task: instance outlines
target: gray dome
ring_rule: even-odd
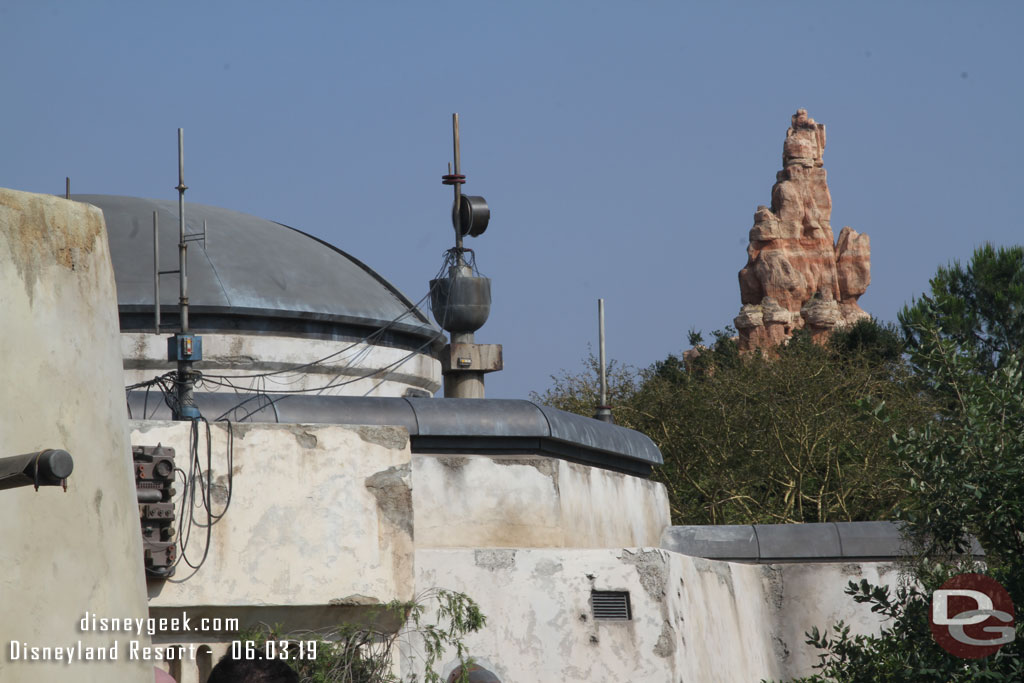
[[[188,279],[191,329],[197,332],[255,331],[355,340],[390,323],[390,327],[375,343],[414,348],[439,337],[439,330],[398,290],[361,261],[323,241],[288,226],[222,208],[185,203],[186,234],[202,233],[204,219],[207,223],[208,243],[189,242]],[[72,199],[98,206],[104,213],[115,275],[122,332],[153,330],[153,211],[159,215],[161,271],[177,269],[178,201],[103,195],[73,195]],[[160,284],[162,322],[177,324],[178,282],[177,275],[164,275]]]

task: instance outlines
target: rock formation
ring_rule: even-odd
[[[870,282],[870,238],[844,226],[836,243],[830,224],[832,203],[822,159],[825,143],[825,126],[814,121],[803,108],[793,116],[783,148],[783,170],[778,173],[772,190],[771,207],[759,206],[754,217],[754,225],[749,234],[748,262],[739,273],[742,308],[734,323],[740,335],[740,348],[744,350],[770,347],[784,341],[797,329],[807,326],[816,340],[824,341],[836,326],[844,326],[870,316],[856,303]]]

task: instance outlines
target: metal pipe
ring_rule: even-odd
[[[184,155],[183,150],[183,128],[178,128],[178,148],[179,182],[177,188],[179,195],[179,301],[181,327],[181,333],[189,333],[187,281],[187,245],[185,237],[184,195],[187,188],[183,180]]]
[[[613,424],[614,420],[611,409],[608,405],[606,366],[605,339],[604,308],[604,299],[598,299],[599,337],[599,364],[600,386],[600,402],[595,411],[594,419]]]
[[[66,176],[66,199],[70,200],[70,178]]]
[[[607,389],[606,366],[605,339],[604,299],[598,299],[599,337],[600,386],[600,406],[607,406]]]
[[[67,451],[55,449],[46,450],[8,457],[0,458],[0,490],[26,486],[57,486],[62,484],[73,471],[73,459]]]
[[[159,283],[160,273],[159,268],[158,211],[153,211],[153,248],[154,270],[154,308],[155,330],[156,335],[160,333],[161,321]]]
[[[187,243],[185,235],[184,197],[187,188],[183,179],[184,172],[183,129],[178,128],[178,148],[179,182],[177,188],[179,195],[179,281],[180,291],[179,300],[180,322],[181,330],[179,336],[189,334],[189,319],[188,312],[189,304],[187,282]],[[192,360],[179,360],[176,381],[177,411],[176,420],[193,419],[195,410],[193,394]]]
[[[462,252],[463,244],[463,236],[461,230],[461,184],[457,182],[453,184],[454,194],[453,220],[456,234],[456,244],[458,265],[463,264],[463,256]],[[457,175],[461,174],[460,143],[458,113],[453,113],[453,137],[454,159],[454,174]]]

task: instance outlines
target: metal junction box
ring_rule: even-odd
[[[172,498],[175,492],[173,486],[175,474],[174,448],[157,447],[133,446],[132,451],[146,572],[147,576],[166,578],[173,575],[176,556],[175,530],[174,526],[175,514]]]
[[[185,334],[177,334],[167,339],[168,349],[168,362],[183,361],[202,361],[202,337],[199,335]]]

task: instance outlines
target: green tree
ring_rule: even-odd
[[[893,456],[908,476],[909,490],[897,513],[907,524],[918,553],[909,561],[902,584],[895,592],[864,582],[849,585],[847,593],[889,619],[877,636],[853,635],[840,623],[830,633],[810,632],[808,642],[822,650],[819,674],[804,681],[1024,681],[1023,621],[1017,616],[1017,639],[986,659],[963,660],[946,653],[933,641],[929,626],[930,594],[951,576],[970,571],[988,574],[1005,586],[1015,604],[1024,606],[1024,359],[1022,319],[1024,295],[1024,248],[977,249],[967,270],[957,264],[941,269],[931,283],[931,293],[903,310],[899,319],[908,333],[910,362],[924,382],[943,398],[937,418],[900,432],[893,440]],[[976,563],[967,551],[968,538],[975,537],[985,551],[985,564]],[[884,410],[873,417],[885,420]]]
[[[998,367],[1004,354],[1021,348],[1024,343],[1024,246],[997,247],[987,244],[975,250],[966,269],[957,261],[938,269],[936,276],[930,280],[930,292],[903,308],[898,316],[906,335],[910,350],[916,352],[914,362],[925,362],[919,369],[929,374],[927,362],[936,340],[950,340],[956,343],[959,352],[971,355],[979,372],[988,373]],[[924,334],[924,330],[935,331],[938,335]]]
[[[878,635],[854,635],[840,622],[829,634],[813,629],[807,642],[822,650],[819,673],[802,681],[1024,681],[1024,659],[1021,651],[1024,623],[1017,617],[1017,640],[1001,648],[996,654],[981,660],[962,660],[947,653],[934,642],[929,626],[930,594],[950,577],[963,572],[986,573],[1005,586],[1016,605],[1024,605],[1024,374],[1021,370],[1024,358],[1020,351],[1002,351],[1002,367],[986,376],[978,371],[978,359],[934,327],[918,327],[930,357],[917,359],[928,364],[939,382],[955,391],[956,402],[940,422],[913,430],[893,440],[897,457],[910,476],[911,491],[900,512],[919,548],[919,554],[910,564],[903,584],[895,592],[864,582],[850,584],[846,592],[888,620]],[[975,562],[967,551],[968,537],[975,536],[986,552],[984,565]]]
[[[895,468],[886,442],[898,427],[923,421],[930,411],[899,359],[899,337],[890,329],[869,321],[825,348],[811,342],[808,335],[799,334],[770,358],[757,354],[740,354],[729,330],[714,332],[714,340],[704,348],[698,333],[690,334],[700,353],[673,354],[642,371],[617,368],[613,382],[614,412],[617,423],[645,432],[661,449],[665,462],[653,475],[667,487],[674,523],[682,524],[800,522],[886,518],[906,491],[906,478]],[[588,368],[577,375],[563,374],[543,396],[534,396],[551,405],[589,415],[595,404],[597,362],[592,357]],[[884,424],[863,411],[865,402],[875,408],[886,406],[897,417]]]
[[[584,361],[584,370],[577,373],[564,372],[551,378],[554,385],[541,394],[532,391],[531,398],[552,407],[589,417],[593,416],[600,402],[600,365],[598,359],[591,351]],[[626,405],[631,401],[638,388],[639,372],[630,366],[611,360],[606,367],[606,380],[608,387],[608,401],[612,406]]]

